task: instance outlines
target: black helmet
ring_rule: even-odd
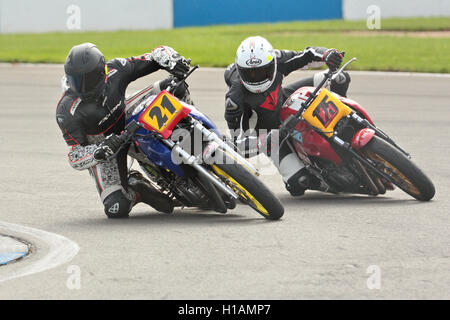
[[[106,83],[106,77],[107,73],[104,55],[101,52],[93,43],[83,43],[72,48],[67,57],[64,67],[70,89],[80,96],[82,100],[94,100],[98,98],[104,90]]]

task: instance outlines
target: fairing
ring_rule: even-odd
[[[158,166],[169,170],[179,176],[183,176],[184,173],[181,167],[173,162],[170,149],[156,138],[146,137],[142,137],[136,136],[135,141],[139,148],[147,157],[151,162]],[[206,128],[210,129],[221,136],[220,132],[214,123],[205,115],[193,106],[180,101],[182,105],[187,106],[190,110],[189,116],[191,116],[195,119],[203,123]],[[136,107],[136,111],[126,120],[127,124],[133,120],[137,122],[140,116],[156,97],[154,94],[143,101],[140,106]],[[136,132],[139,135],[145,135],[150,134],[150,131],[142,128]]]
[[[301,121],[296,125],[295,130],[301,133],[303,142],[302,142],[301,146],[305,152],[309,155],[329,160],[338,165],[343,161],[332,148],[328,141],[311,128],[305,121]],[[354,110],[359,113],[371,123],[373,123],[371,119],[363,107],[353,100],[340,96],[334,93],[339,99],[342,102]],[[298,99],[302,97],[305,99],[311,95],[315,88],[313,87],[302,87],[293,93],[291,96],[297,95]],[[284,105],[280,113],[281,122],[282,121],[286,120],[289,115],[295,114],[298,109],[292,109]],[[297,146],[296,150],[300,150],[299,146]],[[296,140],[294,143],[299,144]]]

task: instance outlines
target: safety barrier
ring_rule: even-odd
[[[56,1],[48,0],[16,0],[12,1],[0,0],[0,33],[67,31],[147,30],[156,29],[168,29],[176,27],[215,25],[221,24],[256,23],[266,23],[286,21],[298,21],[334,19],[365,20],[376,8],[382,18],[397,17],[432,16],[450,16],[450,0],[325,0],[165,0],[131,0],[123,1],[97,0],[60,0]]]

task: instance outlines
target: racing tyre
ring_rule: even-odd
[[[363,151],[368,159],[370,159],[380,171],[391,177],[392,183],[416,199],[422,201],[428,201],[432,199],[435,194],[435,187],[429,178],[409,159],[401,152],[389,143],[378,137],[374,136],[370,142],[364,147]]]
[[[221,178],[231,189],[239,195],[241,201],[251,207],[265,218],[267,219],[274,220],[280,219],[284,213],[284,209],[278,198],[254,175],[239,164],[233,163],[226,163],[222,164],[215,164],[211,166],[215,174]]]

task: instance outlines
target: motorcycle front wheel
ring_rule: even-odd
[[[374,136],[370,142],[364,147],[362,151],[368,159],[372,161],[379,170],[390,177],[393,184],[416,199],[422,201],[428,201],[432,199],[435,194],[435,187],[429,178],[423,173],[421,169],[396,148],[384,140],[376,136]]]
[[[251,207],[265,218],[271,220],[278,220],[284,215],[284,208],[278,198],[254,175],[239,164],[233,163],[226,163],[224,164],[214,164],[211,166],[214,173],[238,195],[240,200]]]

